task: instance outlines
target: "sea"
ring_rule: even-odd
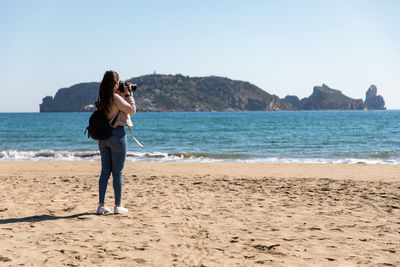
[[[400,110],[385,110],[383,111],[287,111],[245,112],[139,112],[132,116],[134,136],[145,146],[140,148],[132,139],[127,129],[128,148],[127,161],[136,162],[142,161],[159,162],[246,162],[309,163],[389,164],[400,164]],[[0,161],[100,161],[97,141],[92,140],[84,133],[91,113],[0,113]]]

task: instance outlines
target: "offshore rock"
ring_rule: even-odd
[[[382,96],[381,95],[377,95],[377,88],[375,85],[371,85],[367,91],[366,93],[365,104],[367,108],[367,109],[371,110],[375,109],[380,110],[385,110],[385,102]]]

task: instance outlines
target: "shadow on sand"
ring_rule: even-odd
[[[73,215],[66,216],[62,216],[42,215],[32,216],[28,217],[18,218],[0,219],[0,225],[13,223],[32,222],[37,222],[48,221],[64,219],[72,219],[76,218],[80,219],[84,219],[83,215],[84,216],[91,215],[98,215],[95,213],[90,213],[86,212],[86,213],[73,214]]]

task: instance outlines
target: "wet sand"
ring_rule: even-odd
[[[128,214],[100,216],[95,214],[98,198],[98,176],[100,169],[100,162],[0,162],[0,192],[2,203],[0,207],[0,266],[34,265],[59,266],[242,266],[308,266],[312,265],[343,266],[369,265],[374,266],[400,266],[400,167],[395,165],[291,164],[217,163],[127,163],[124,173],[123,203],[129,210]],[[108,205],[112,208],[113,202],[112,178],[110,178],[107,196]]]

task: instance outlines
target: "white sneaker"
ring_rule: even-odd
[[[107,206],[103,206],[101,207],[99,206],[96,213],[100,215],[104,215],[108,214],[112,212]]]
[[[114,213],[116,214],[120,214],[128,212],[128,209],[124,208],[121,204],[121,206],[115,206],[114,209]]]

